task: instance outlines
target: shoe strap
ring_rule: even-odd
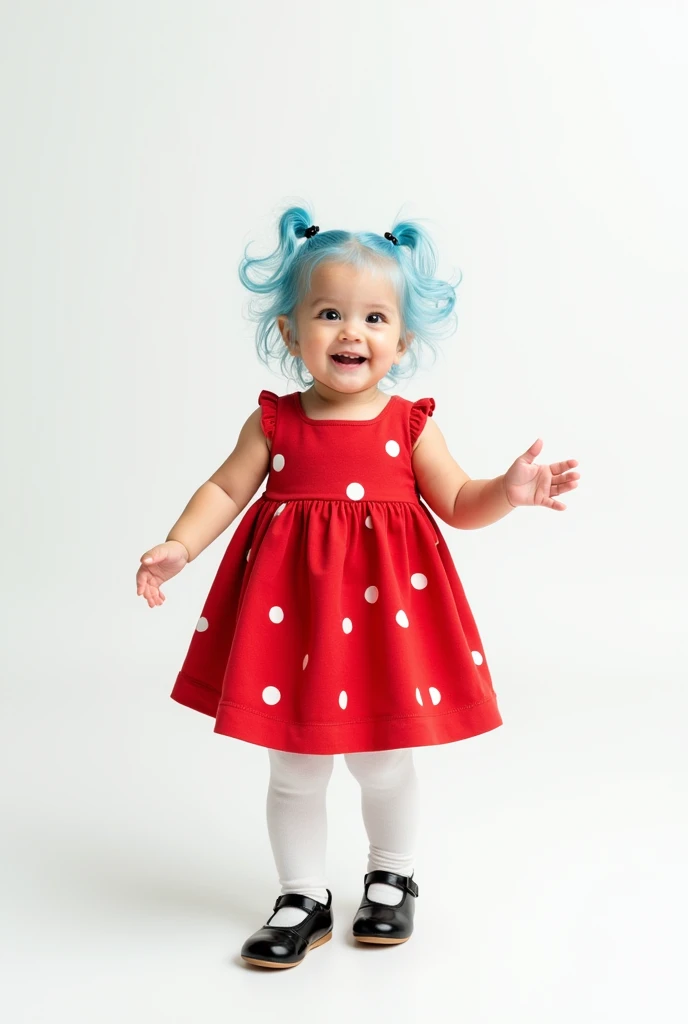
[[[390,885],[400,889],[405,892],[417,898],[419,890],[417,885],[410,876],[404,876],[391,872],[380,870],[375,870],[365,874],[364,885],[367,898],[369,884],[380,883]]]
[[[287,906],[300,908],[310,913],[315,910],[329,907],[331,896],[328,889],[328,900],[327,904],[323,904],[311,898],[301,894],[284,894],[278,897],[274,905],[275,913],[279,908]]]

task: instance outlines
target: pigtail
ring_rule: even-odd
[[[419,274],[426,277],[432,278],[436,271],[438,260],[437,250],[434,242],[430,235],[422,228],[418,222],[409,220],[399,222],[393,227],[391,234],[397,239],[398,245],[407,247],[410,252],[412,262]]]
[[[414,332],[421,343],[425,341],[431,346],[456,331],[457,317],[455,312],[456,290],[462,279],[460,270],[456,282],[445,281],[435,276],[438,264],[438,253],[434,240],[418,220],[404,220],[396,223],[390,232],[397,240],[398,260],[405,272],[407,295],[407,327]]]
[[[267,256],[262,258],[248,256],[248,244],[244,250],[244,255],[239,265],[238,271],[241,282],[252,292],[260,294],[267,294],[279,289],[283,281],[285,272],[289,268],[299,245],[299,240],[305,237],[305,231],[312,224],[311,214],[303,207],[296,206],[288,208],[281,216],[278,225],[279,242],[277,248]]]
[[[292,355],[283,343],[276,322],[277,315],[287,314],[292,330],[296,328],[292,316],[300,291],[299,262],[304,250],[313,246],[314,238],[306,238],[306,231],[312,224],[312,213],[306,206],[290,206],[281,214],[277,225],[278,243],[274,251],[262,258],[249,256],[247,244],[238,267],[238,274],[242,283],[252,295],[248,302],[247,316],[257,325],[255,339],[258,358],[271,369],[277,363],[281,375],[290,377],[306,387],[312,380],[301,359]]]

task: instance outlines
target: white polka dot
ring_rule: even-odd
[[[348,699],[346,691],[342,691],[339,696],[339,705],[342,710],[346,710]]]
[[[359,500],[363,497],[365,492],[363,486],[359,483],[354,482],[349,484],[346,489],[347,496],[352,500]]]
[[[422,706],[423,705],[423,701],[421,693],[419,688],[416,688],[416,699],[418,703]]]
[[[246,556],[246,561],[248,562],[250,557],[251,549],[249,549]]]
[[[279,515],[286,507],[286,503],[282,503],[275,511],[273,517]]]
[[[480,665],[483,661],[483,657],[481,653],[477,651],[472,651],[472,656],[474,661],[476,665]]]
[[[409,627],[409,622],[408,618],[406,614],[403,610],[399,610],[396,614],[396,622],[401,626],[405,628]]]
[[[274,705],[278,703],[281,698],[281,693],[275,686],[267,686],[262,693],[262,698],[265,703],[269,705]]]
[[[386,453],[393,457],[398,456],[400,451],[400,447],[398,443],[394,440],[388,440],[385,446]]]
[[[272,463],[274,471],[280,472],[284,468],[285,462],[285,457],[281,454],[277,453],[273,458]]]
[[[370,529],[372,529],[373,528],[372,517],[368,515],[365,520],[365,526]]]
[[[306,654],[303,660],[302,667],[304,671],[307,666],[309,660],[309,656],[310,655]]]
[[[419,590],[424,589],[427,585],[427,578],[424,574],[420,573],[414,573],[410,578],[411,583],[414,588]]]
[[[439,545],[439,540],[438,538],[435,542],[436,545]]]
[[[200,617],[197,623],[196,628],[197,631],[202,632],[208,629],[209,624],[207,618],[203,617]]]
[[[269,611],[269,616],[270,620],[274,623],[280,623],[284,618],[284,612],[282,608],[278,606],[272,606]]]
[[[365,591],[364,596],[366,600],[370,603],[374,603],[377,601],[379,594],[378,588],[375,586],[369,586]]]
[[[347,617],[343,619],[342,624],[342,628],[345,633],[351,633],[353,626],[351,619]]]
[[[441,695],[439,691],[434,687],[430,687],[429,692],[433,705],[437,705],[441,699]]]

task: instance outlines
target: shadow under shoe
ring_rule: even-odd
[[[241,955],[246,962],[259,966],[274,968],[288,968],[298,965],[310,950],[325,943],[330,940],[333,928],[332,895],[328,888],[328,900],[325,905],[302,894],[287,894],[279,896],[274,905],[272,917],[277,910],[285,906],[299,907],[307,912],[308,916],[297,925],[289,927],[272,927],[268,923],[248,938],[242,946]]]
[[[353,935],[358,941],[370,943],[389,944],[396,944],[408,941],[413,931],[413,923],[415,907],[415,899],[418,895],[418,887],[411,877],[380,870],[374,870],[366,874],[364,880],[364,896],[353,920]],[[383,883],[400,889],[404,894],[399,904],[390,906],[372,901],[368,896],[369,886],[374,883]]]

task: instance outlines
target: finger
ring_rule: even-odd
[[[521,457],[522,460],[528,463],[532,463],[542,449],[543,441],[539,437]]]
[[[565,484],[574,481],[574,482],[580,479],[580,474],[574,473],[569,472],[569,473],[562,474],[557,477],[553,477],[553,483],[560,484]]]
[[[148,564],[157,562],[162,560],[166,557],[167,553],[166,545],[160,544],[151,549],[147,550],[141,557],[141,561]]]
[[[577,460],[574,459],[564,460],[565,461],[550,464],[549,468],[554,475],[563,473],[567,468],[571,468],[579,464]]]

